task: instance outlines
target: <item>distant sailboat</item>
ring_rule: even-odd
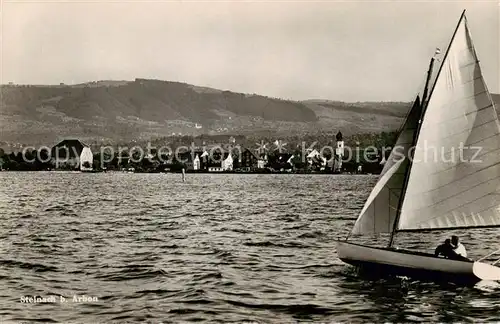
[[[493,102],[485,84],[469,31],[464,11],[459,21],[444,57],[428,98],[427,94],[435,58],[431,59],[426,85],[422,98],[417,97],[402,126],[395,148],[399,147],[399,152],[393,151],[387,160],[380,177],[368,198],[352,230],[352,234],[365,235],[381,233],[391,233],[388,248],[371,247],[350,242],[348,238],[338,242],[337,253],[342,261],[360,267],[392,274],[426,278],[475,282],[482,280],[500,280],[500,268],[483,262],[461,261],[436,257],[432,254],[403,250],[392,247],[395,234],[400,232],[489,227],[500,227],[500,125]],[[436,149],[429,154],[429,148],[437,148],[437,157],[433,156]]]

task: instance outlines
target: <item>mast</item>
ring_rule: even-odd
[[[421,103],[422,107],[423,108],[425,107],[427,98],[428,88],[432,74],[433,67],[435,59],[435,56],[433,56],[430,61],[428,72],[423,94]],[[423,112],[420,118],[421,120],[423,116]],[[423,109],[421,110],[423,111],[425,109]],[[420,119],[420,123],[421,125],[421,121]]]
[[[403,203],[405,196],[412,165],[413,157],[408,156],[409,162],[408,160],[409,165],[405,173],[403,190],[399,202],[396,216],[390,238],[388,247],[391,247],[393,243],[399,220]],[[422,106],[421,115],[419,119],[419,124],[417,130],[414,135],[411,148],[414,148],[415,148],[419,133],[423,123],[423,120],[427,106],[428,101],[426,97],[428,92],[428,88],[430,80],[435,59],[435,54],[431,59],[430,63],[422,100]],[[444,56],[443,61],[445,60],[451,47],[453,41],[460,25],[465,16],[465,10],[464,10],[458,22],[454,32],[450,41],[446,52]],[[437,74],[436,79],[438,78],[442,70],[444,64],[442,64]],[[436,85],[435,82],[430,92],[429,99],[432,94]],[[414,149],[413,149],[412,153],[414,153]]]
[[[405,194],[407,186],[411,167],[413,158],[409,156],[410,154],[410,150],[415,147],[416,141],[418,137],[418,129],[413,135],[412,142],[408,151],[408,166],[405,171],[403,183],[403,189],[401,195],[399,199],[397,210],[396,217],[394,221],[393,226],[391,233],[389,242],[388,247],[392,246],[394,238],[398,224],[401,212],[401,209]],[[428,75],[424,91],[424,95],[426,95],[429,81],[429,77],[432,73],[432,69],[433,65],[434,57],[432,57],[430,65]],[[422,99],[420,106],[424,104]],[[422,114],[419,119],[419,123],[421,120]]]
[[[389,242],[388,247],[391,247],[394,241],[394,238],[398,224],[401,213],[401,210],[408,183],[409,175],[413,160],[413,156],[410,156],[410,151],[408,151],[408,166],[406,169],[404,177],[402,194],[401,195],[398,204],[397,212],[390,238]],[[420,127],[422,123],[422,119],[424,114],[428,90],[429,85],[432,74],[433,67],[435,59],[435,56],[433,56],[430,61],[423,93],[422,101],[420,103],[422,107],[421,112],[419,119],[419,123],[417,131],[413,134],[412,143],[410,149],[415,148],[417,139]],[[414,153],[414,150],[411,152]]]

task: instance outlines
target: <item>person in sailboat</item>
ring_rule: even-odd
[[[456,253],[454,252],[453,247],[451,243],[451,241],[449,238],[445,240],[444,243],[439,245],[435,250],[435,256],[438,257],[441,255],[446,258],[448,258],[452,259],[456,257]]]
[[[435,256],[438,257],[442,255],[445,258],[453,260],[465,261],[469,261],[471,260],[455,251],[456,247],[457,246],[452,243],[459,239],[455,235],[456,239],[449,239],[449,238],[445,240],[443,244],[439,245],[435,250]],[[463,247],[463,251],[459,251],[464,253],[465,249],[466,248],[461,245]],[[465,254],[466,256],[466,251]]]
[[[459,240],[458,236],[454,235],[451,238],[451,245],[452,243],[454,253],[463,258],[467,258],[467,253],[465,248],[463,244],[459,242]]]

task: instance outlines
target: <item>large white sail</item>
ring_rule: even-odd
[[[353,234],[389,233],[393,230],[404,182],[404,178],[408,167],[408,151],[412,145],[414,137],[418,124],[421,113],[421,107],[418,95],[404,123],[395,145],[386,163],[378,181],[367,200],[356,222],[352,231]]]
[[[500,126],[495,108],[484,81],[467,25],[466,16],[462,15],[445,57],[431,93],[419,133],[397,228],[401,230],[434,229],[489,226],[500,225]]]

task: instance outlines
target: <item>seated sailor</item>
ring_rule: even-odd
[[[443,244],[439,245],[435,250],[435,256],[439,256],[441,255],[445,257],[445,258],[449,258],[452,259],[456,257],[456,253],[454,252],[452,244],[450,239],[446,239]]]
[[[453,251],[458,255],[464,258],[467,258],[467,253],[465,248],[464,245],[459,242],[459,240],[458,236],[454,235],[451,238],[451,243],[453,247]]]

